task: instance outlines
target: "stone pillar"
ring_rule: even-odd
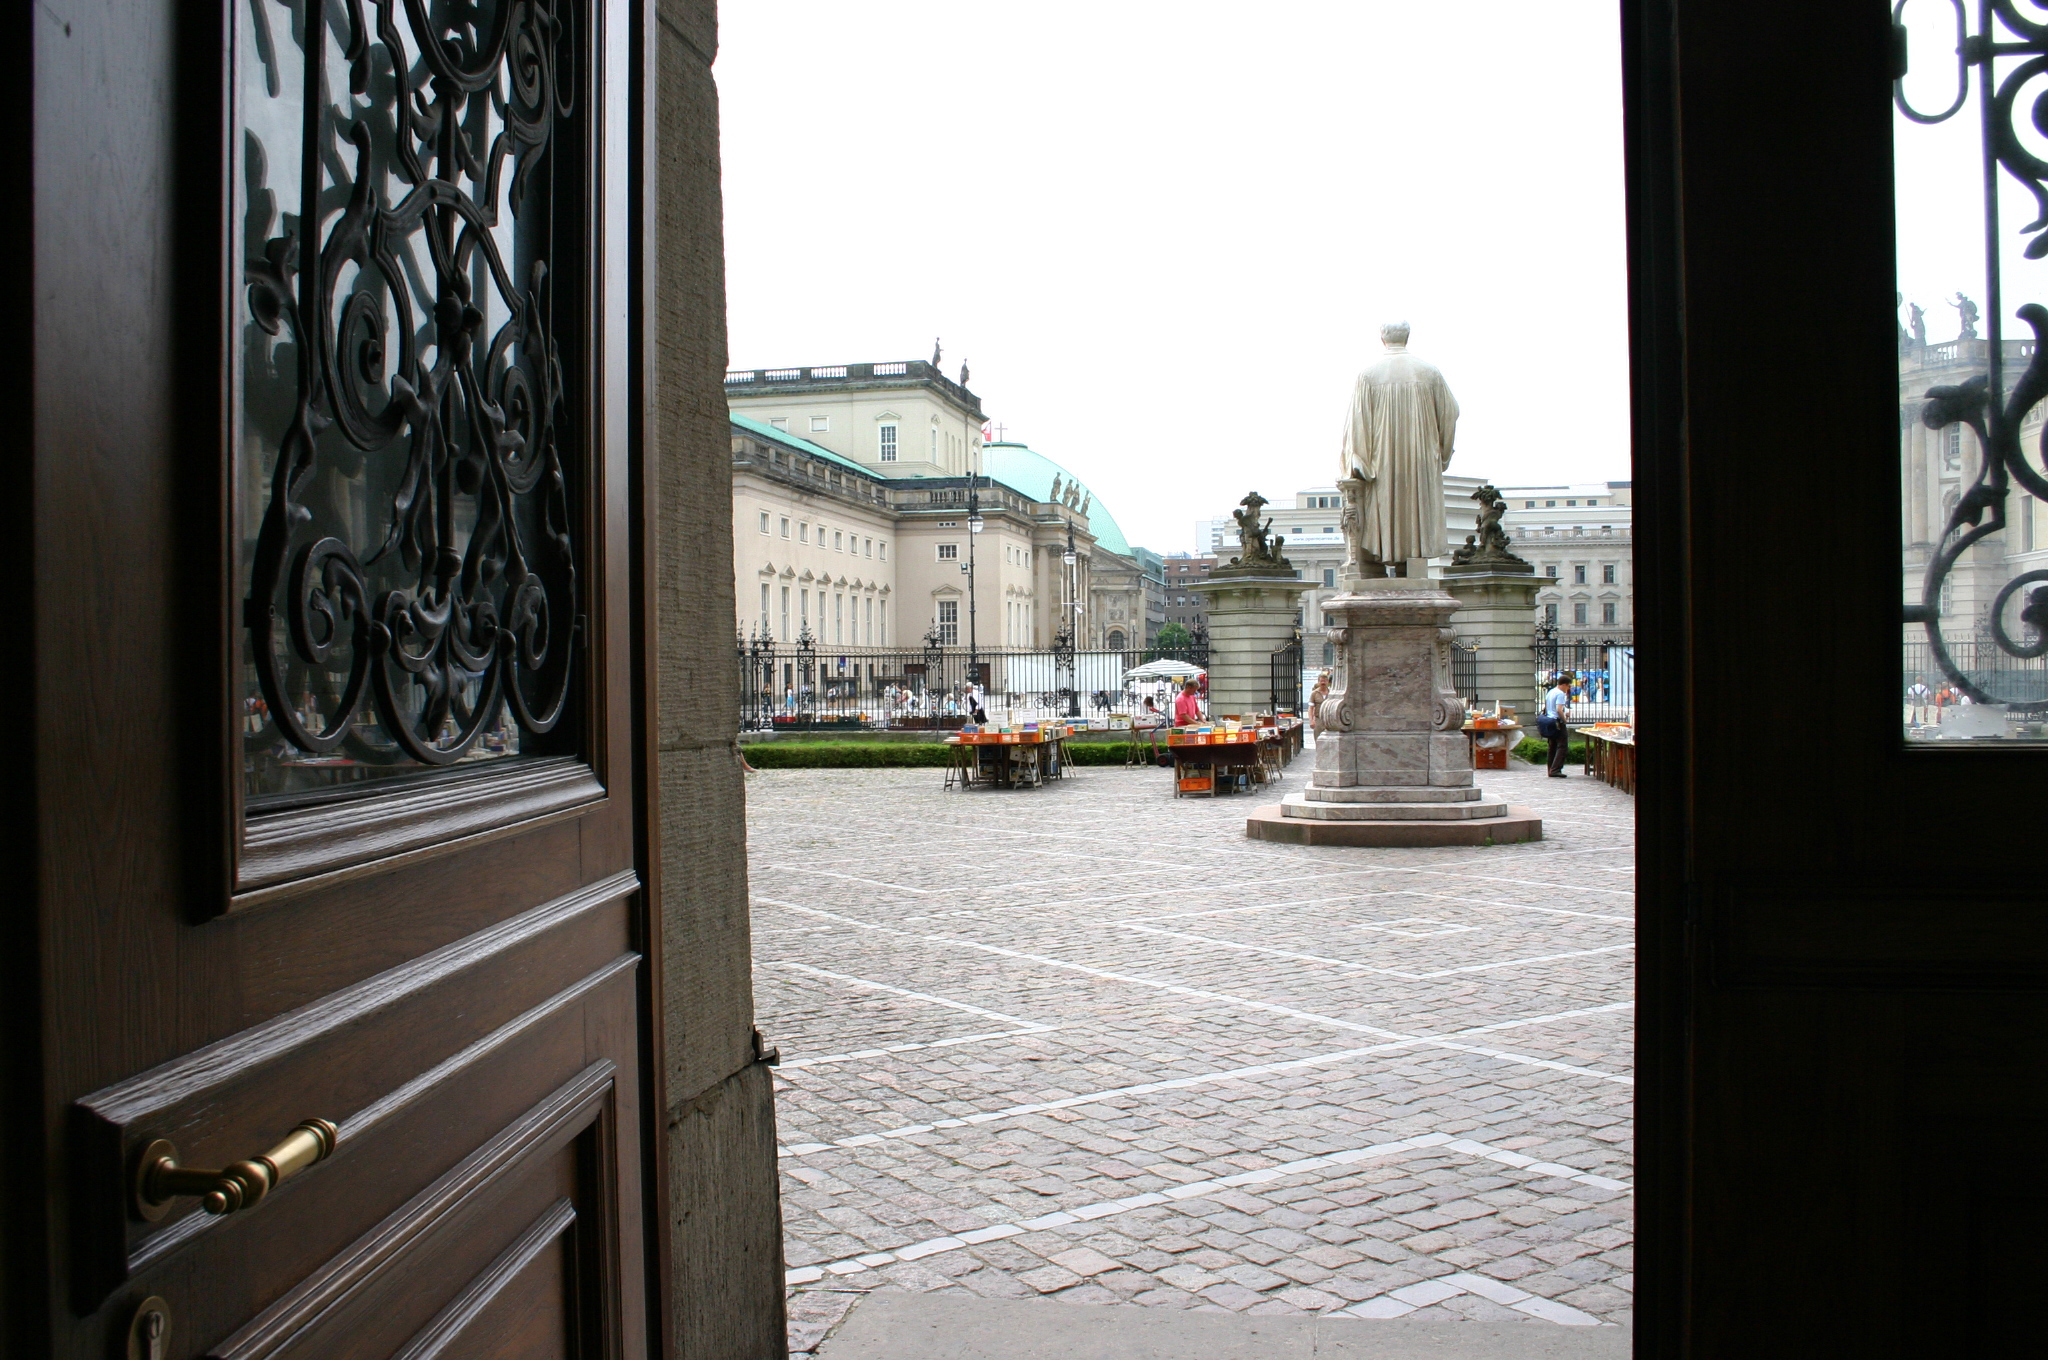
[[[1441,584],[1460,604],[1450,624],[1458,641],[1478,644],[1476,693],[1461,696],[1489,705],[1501,700],[1513,704],[1523,725],[1533,731],[1535,707],[1534,653],[1535,597],[1541,583],[1530,565],[1514,571],[1497,567],[1453,567],[1446,568]]]
[[[1270,710],[1272,701],[1272,653],[1293,642],[1301,595],[1312,587],[1309,582],[1292,576],[1234,574],[1226,567],[1188,588],[1206,597],[1204,611],[1209,617],[1209,710],[1212,715],[1247,715]]]
[[[1256,838],[1312,844],[1407,846],[1491,844],[1541,839],[1541,819],[1475,786],[1462,704],[1451,688],[1449,623],[1460,603],[1435,580],[1410,577],[1357,581],[1353,592],[1327,600],[1322,608],[1339,622],[1328,632],[1339,648],[1336,691],[1318,707],[1315,764],[1308,788],[1251,815],[1246,834]]]

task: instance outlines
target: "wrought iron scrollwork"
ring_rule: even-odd
[[[1983,465],[1950,511],[1925,571],[1919,604],[1906,606],[1906,621],[1924,626],[1934,659],[1946,677],[1977,703],[2001,702],[2024,712],[2048,709],[2048,701],[1998,700],[1978,686],[1956,662],[1943,632],[1941,600],[1949,575],[1968,549],[2007,528],[2007,509],[2013,484],[2048,500],[2048,436],[2031,462],[2020,434],[2025,419],[2048,394],[2048,308],[2028,302],[2013,313],[2034,332],[2027,367],[2008,388],[2005,378],[1997,177],[2001,168],[2030,193],[2038,212],[2019,232],[2032,238],[2023,253],[2031,261],[2048,256],[2048,162],[2025,146],[2019,119],[2048,134],[2048,17],[2033,19],[2020,13],[2022,0],[1992,0],[1980,9],[1980,30],[1972,35],[1962,0],[1950,0],[1956,22],[1957,94],[1951,105],[1936,114],[1919,112],[1904,93],[1906,0],[1894,8],[1894,102],[1904,116],[1921,125],[1944,122],[1968,103],[1970,72],[1974,68],[1984,106],[1985,256],[1987,290],[1987,371],[1958,384],[1929,388],[1919,418],[1933,431],[1967,425],[1985,451]],[[2021,573],[2005,584],[1974,629],[2011,657],[2025,660],[2048,654],[2048,570]],[[2021,114],[2022,95],[2036,82],[2044,82]],[[2006,619],[2009,613],[2025,635],[2016,639]],[[2001,74],[1994,67],[1999,60],[2017,61]]]
[[[274,106],[256,110],[280,158],[291,154],[281,124],[297,119],[297,212],[281,212],[255,123],[244,135],[247,332],[287,395],[270,406],[245,398],[243,444],[270,452],[267,500],[249,557],[244,616],[250,665],[277,734],[300,754],[349,753],[368,763],[443,766],[465,758],[504,711],[529,735],[553,730],[570,704],[580,623],[570,467],[581,463],[570,378],[583,327],[558,335],[557,318],[581,316],[581,153],[562,130],[577,113],[575,0],[246,0],[255,19],[254,57]]]

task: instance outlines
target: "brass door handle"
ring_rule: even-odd
[[[198,1196],[205,1211],[219,1216],[253,1206],[282,1181],[333,1154],[339,1131],[335,1124],[318,1118],[302,1121],[279,1144],[256,1158],[236,1162],[216,1171],[180,1166],[175,1145],[163,1139],[152,1141],[142,1153],[134,1180],[135,1208],[147,1220],[161,1219],[176,1198]]]

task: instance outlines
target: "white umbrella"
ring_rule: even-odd
[[[1205,674],[1205,669],[1185,661],[1169,659],[1161,659],[1141,665],[1126,672],[1123,678],[1127,681],[1139,679],[1187,679]]]

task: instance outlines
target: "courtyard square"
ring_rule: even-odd
[[[1081,767],[1042,791],[944,791],[939,770],[779,770],[747,776],[756,1002],[761,1030],[781,1050],[777,1103],[793,1349],[809,1350],[861,1291],[943,1291],[1154,1307],[1527,1321],[1533,1325],[1627,1323],[1632,1292],[1633,800],[1597,782],[1517,764],[1480,782],[1544,817],[1543,842],[1471,849],[1314,849],[1246,840],[1243,817],[1268,796],[1172,800],[1164,771]],[[1281,790],[1300,787],[1311,759],[1296,760]]]

